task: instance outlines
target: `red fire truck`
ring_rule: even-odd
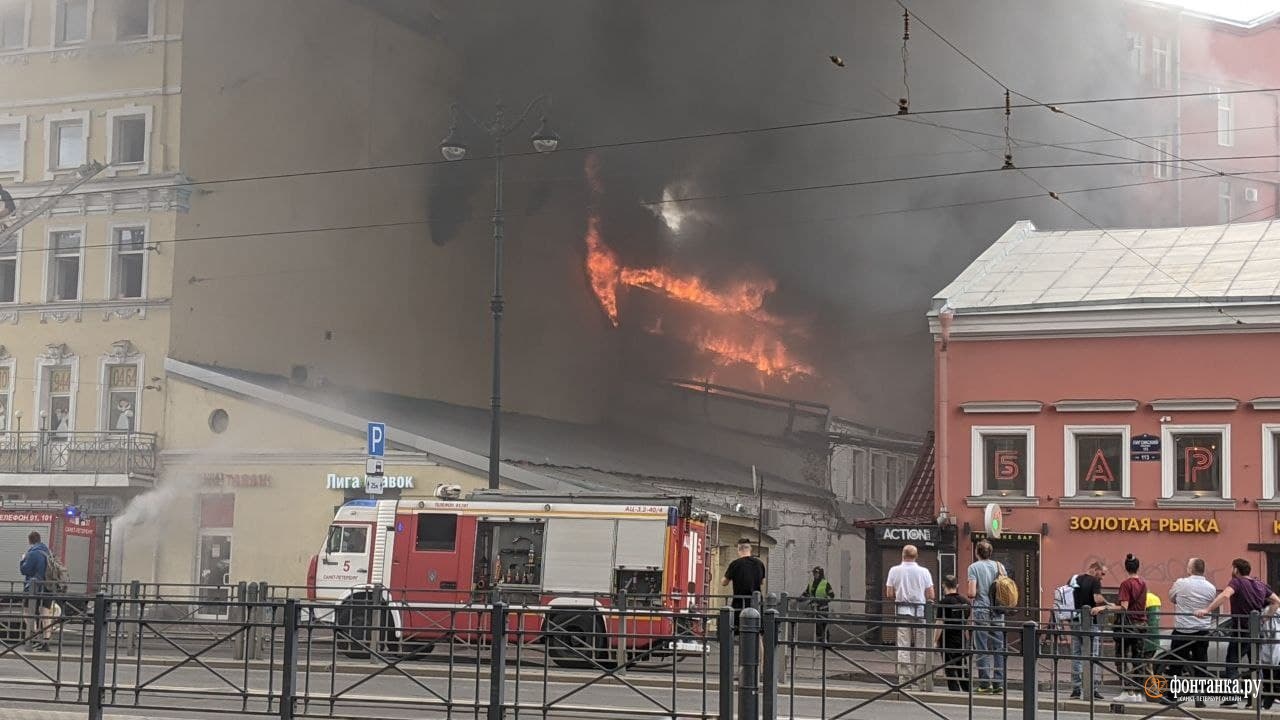
[[[20,630],[21,607],[24,580],[19,570],[19,562],[29,546],[28,539],[31,532],[38,532],[51,551],[67,568],[68,595],[83,599],[95,592],[102,560],[98,532],[93,520],[81,518],[74,511],[59,507],[20,509],[7,505],[0,508],[0,619],[0,635],[9,635]],[[82,601],[65,603],[64,611],[70,612],[84,609]]]
[[[618,644],[619,616],[625,617],[626,649],[685,653],[700,652],[702,626],[688,615],[709,592],[709,556],[719,517],[694,510],[691,498],[544,497],[487,491],[462,499],[456,487],[440,489],[432,499],[354,500],[339,508],[320,552],[312,558],[308,578],[308,598],[335,606],[332,616],[343,651],[352,656],[367,653],[373,628],[379,629],[385,643],[429,649],[438,641],[483,642],[488,634],[489,605],[495,597],[511,606],[509,632],[527,642],[544,642],[551,657],[565,667],[582,663],[581,637],[593,638],[591,652],[605,656]],[[628,598],[622,614],[614,608],[621,597]]]

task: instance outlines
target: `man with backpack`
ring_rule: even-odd
[[[24,590],[27,595],[28,620],[31,628],[31,649],[47,651],[52,627],[48,620],[52,614],[54,588],[50,587],[48,580],[49,569],[52,564],[52,555],[47,545],[43,543],[39,532],[30,532],[28,539],[30,544],[20,561],[19,569],[24,579]]]
[[[1001,694],[1004,690],[1006,662],[1006,648],[1004,627],[1007,597],[1001,599],[998,585],[1010,580],[1003,565],[991,559],[993,548],[990,542],[983,540],[976,543],[975,552],[978,559],[968,567],[967,597],[972,601],[974,624],[973,634],[978,678],[977,694]],[[1016,584],[1015,589],[1013,604],[1016,604]]]
[[[1232,561],[1232,576],[1227,588],[1221,591],[1209,606],[1194,613],[1197,618],[1204,618],[1225,604],[1229,604],[1232,617],[1231,634],[1233,638],[1228,645],[1225,661],[1227,678],[1239,678],[1240,672],[1239,663],[1246,658],[1253,659],[1252,648],[1248,641],[1239,639],[1248,635],[1249,615],[1256,610],[1270,616],[1280,609],[1280,598],[1264,583],[1251,576],[1251,564],[1245,558],[1237,558]],[[1234,698],[1222,702],[1222,707],[1234,707],[1238,703]]]

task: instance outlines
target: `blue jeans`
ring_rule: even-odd
[[[1000,686],[1004,684],[1007,658],[1005,654],[1006,644],[1003,613],[994,612],[990,606],[978,605],[972,609],[975,627],[973,634],[979,687],[991,684]]]
[[[1092,618],[1091,629],[1087,638],[1081,634],[1073,634],[1071,638],[1072,658],[1072,691],[1082,691],[1083,666],[1086,662],[1090,662],[1093,681],[1093,689],[1095,693],[1100,692],[1102,680],[1102,670],[1100,664],[1091,660],[1100,659],[1101,651],[1101,633],[1096,619]],[[1077,619],[1072,622],[1072,630],[1076,633],[1081,633],[1083,629],[1083,620]],[[1084,644],[1088,640],[1090,648],[1087,661],[1083,653]]]

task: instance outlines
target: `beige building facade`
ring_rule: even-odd
[[[8,508],[39,503],[80,506],[88,513],[107,518],[156,481],[157,439],[164,422],[163,360],[168,353],[175,231],[189,195],[180,172],[179,143],[183,5],[181,0],[0,0],[0,182],[16,199],[17,211],[0,233],[0,449],[0,496]],[[99,524],[105,544],[109,523]],[[106,566],[120,561],[114,551]]]

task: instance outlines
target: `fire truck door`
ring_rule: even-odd
[[[444,513],[418,513],[414,519],[414,531],[402,579],[405,588],[410,591],[411,601],[432,603],[441,602],[449,603],[458,602],[469,594],[470,586],[460,576],[459,515]]]
[[[369,523],[332,524],[317,570],[317,587],[343,589],[371,583],[372,551],[371,533],[375,527]]]

